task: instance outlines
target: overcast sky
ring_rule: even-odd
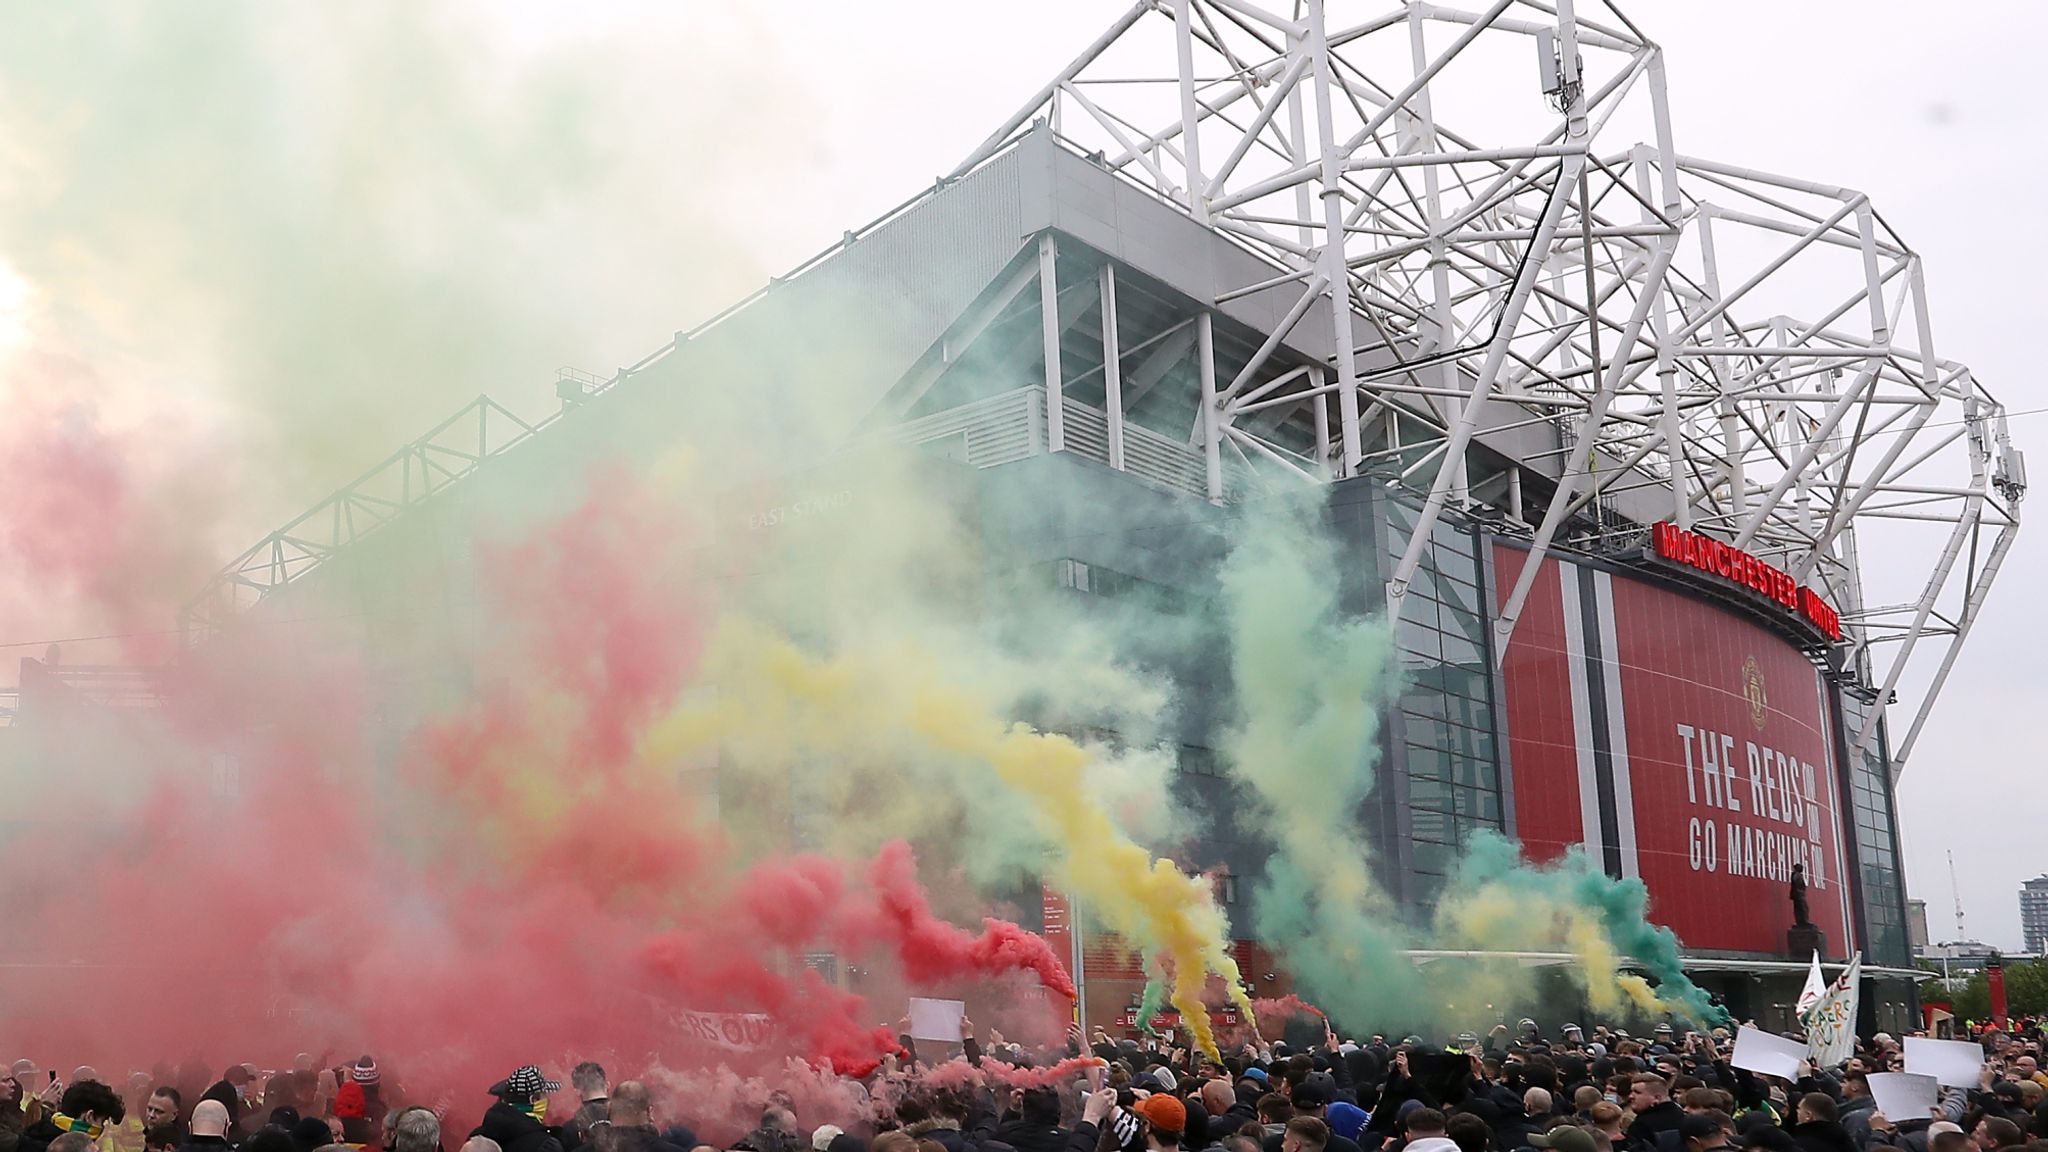
[[[260,512],[266,525],[328,489],[482,387],[527,412],[544,411],[559,362],[608,373],[922,188],[956,163],[1124,8],[1120,0],[1034,0],[1030,4],[905,0],[555,5],[535,1],[450,8],[454,53],[483,38],[506,59],[547,61],[599,111],[603,139],[552,153],[522,135],[489,159],[492,180],[547,189],[551,225],[440,239],[454,259],[475,259],[499,285],[532,273],[542,305],[585,306],[582,322],[558,344],[515,347],[519,372],[392,391],[356,449],[333,448],[335,464],[265,489],[281,505]],[[1937,345],[2015,410],[2048,407],[2048,395],[2022,345],[2041,330],[2044,215],[2035,201],[2048,181],[2040,124],[2048,11],[2036,3],[1977,4],[1962,21],[1935,5],[1863,0],[1729,0],[1684,4],[1628,4],[1629,17],[1665,47],[1680,151],[1857,188],[1927,261]],[[1900,787],[1909,888],[1928,900],[1935,939],[1954,937],[1946,852],[1954,851],[1972,937],[2018,947],[2017,884],[2048,869],[2048,791],[2039,780],[2044,631],[2033,595],[2048,552],[2048,527],[2038,526],[2022,539]],[[391,142],[435,148],[429,129],[488,114],[489,102],[447,101],[423,130],[410,109],[445,95],[406,71],[345,67],[337,41],[318,36],[269,44],[305,107],[262,95],[265,116],[330,115],[332,103],[373,105]],[[104,103],[94,86],[122,83],[69,68],[25,83],[71,84],[80,107]],[[2014,439],[2048,470],[2048,416],[2017,419]],[[17,36],[17,64],[51,56],[33,37],[77,34],[46,22]],[[347,33],[373,50],[411,32],[361,21]],[[400,184],[420,167],[417,158],[376,177]],[[209,53],[231,38],[206,30],[192,50]],[[318,428],[334,423],[332,412],[293,410]],[[210,161],[204,153],[187,165],[202,184]],[[1499,80],[1518,92],[1534,67]],[[0,314],[10,309],[9,281],[0,276]],[[210,274],[187,259],[175,266],[194,278]],[[159,94],[145,89],[137,106],[152,110]],[[562,176],[592,171],[589,187]]]

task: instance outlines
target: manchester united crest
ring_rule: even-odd
[[[1743,695],[1748,704],[1753,725],[1760,731],[1765,728],[1768,712],[1768,699],[1764,677],[1759,663],[1753,654],[1746,658],[1741,670]]]

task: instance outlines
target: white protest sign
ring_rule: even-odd
[[[1925,1119],[1931,1117],[1939,1095],[1939,1085],[1933,1076],[1908,1073],[1873,1073],[1868,1076],[1868,1083],[1877,1110],[1894,1123],[1909,1120]]]
[[[1975,1042],[1909,1037],[1904,1040],[1905,1069],[1911,1073],[1931,1076],[1944,1086],[1976,1089],[1985,1060],[1983,1049]]]
[[[1800,1066],[1809,1053],[1806,1042],[1793,1040],[1746,1026],[1739,1029],[1730,1061],[1733,1067],[1790,1080],[1798,1079]]]
[[[910,1034],[913,1039],[959,1043],[962,1039],[961,1020],[964,1014],[964,1001],[912,998],[909,1002]]]

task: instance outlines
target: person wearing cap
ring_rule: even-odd
[[[1586,1128],[1575,1124],[1562,1124],[1546,1132],[1533,1133],[1529,1138],[1530,1146],[1555,1152],[1598,1152],[1598,1145],[1594,1134]]]
[[[1323,1124],[1327,1132],[1324,1142],[1325,1152],[1360,1152],[1356,1141],[1329,1131],[1328,1107],[1335,1101],[1335,1080],[1327,1073],[1316,1072],[1310,1074],[1291,1089],[1290,1100],[1295,1116],[1314,1118]],[[1263,1145],[1263,1152],[1280,1152],[1286,1133],[1284,1124],[1281,1132],[1267,1137]]]
[[[486,1137],[498,1143],[504,1152],[564,1152],[557,1136],[546,1126],[547,1094],[561,1089],[560,1083],[545,1079],[535,1065],[524,1065],[487,1090],[497,1100],[486,1112],[480,1124],[470,1135]]]
[[[1136,1102],[1132,1110],[1147,1122],[1144,1134],[1146,1152],[1177,1152],[1186,1133],[1188,1117],[1186,1107],[1181,1100],[1164,1092],[1156,1092]]]

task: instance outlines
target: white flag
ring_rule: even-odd
[[[1820,998],[1800,1018],[1807,1031],[1810,1062],[1817,1068],[1829,1068],[1847,1060],[1854,1050],[1855,1024],[1859,1003],[1860,957],[1859,951],[1852,958],[1848,966]]]
[[[1802,1017],[1825,995],[1828,989],[1828,984],[1823,975],[1820,958],[1816,950],[1812,955],[1810,969],[1804,987],[1795,1004],[1795,1015]]]

